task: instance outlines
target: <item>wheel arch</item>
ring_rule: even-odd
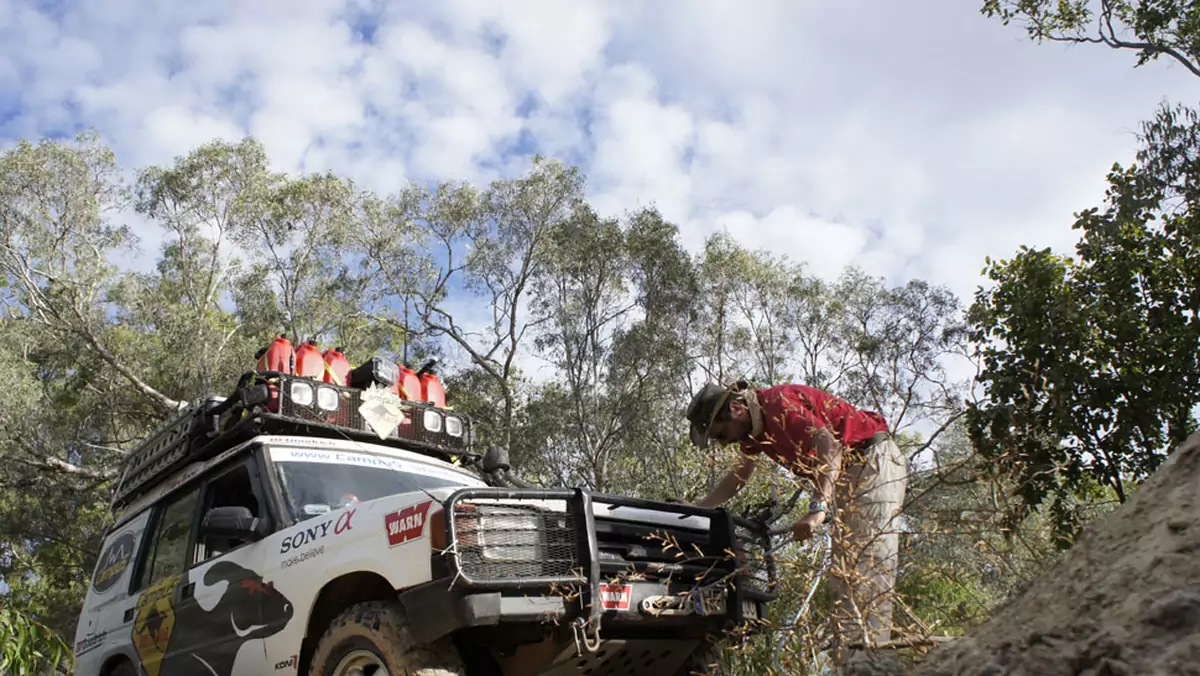
[[[318,640],[333,619],[346,608],[361,602],[396,598],[397,592],[389,581],[380,573],[369,571],[355,571],[330,580],[317,593],[310,608],[302,644],[297,674],[307,673],[310,661]]]
[[[112,676],[119,673],[118,671],[123,664],[129,667],[128,673],[139,674],[140,671],[135,663],[128,655],[118,652],[104,659],[98,672],[98,676]]]

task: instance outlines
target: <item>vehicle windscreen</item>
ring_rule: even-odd
[[[483,485],[448,469],[436,468],[393,457],[364,453],[310,449],[277,448],[271,448],[271,457],[279,479],[284,498],[295,521],[302,521],[353,504],[400,493],[440,488]]]

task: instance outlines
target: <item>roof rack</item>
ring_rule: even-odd
[[[473,431],[469,416],[423,402],[393,398],[387,402],[403,411],[405,419],[383,438],[372,428],[371,403],[379,398],[359,389],[320,382],[313,379],[272,371],[255,371],[244,374],[231,397],[211,397],[189,403],[140,442],[127,456],[111,503],[114,508],[129,504],[192,462],[203,461],[261,434],[272,434],[347,439],[389,446],[447,460],[462,459],[474,464],[480,457],[471,450]]]

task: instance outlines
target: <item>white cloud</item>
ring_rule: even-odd
[[[453,0],[424,6],[363,0],[156,3],[140,0],[70,5],[56,16],[29,3],[0,0],[0,143],[94,125],[115,144],[124,162],[136,166],[165,161],[205,141],[251,133],[263,141],[275,166],[291,170],[334,169],[377,191],[395,190],[406,179],[484,180],[523,168],[532,151],[562,157],[585,168],[596,207],[611,214],[653,203],[681,226],[686,245],[697,251],[708,234],[725,227],[745,243],[803,260],[827,277],[851,262],[899,282],[916,275],[949,285],[966,300],[978,282],[984,255],[1007,256],[1020,244],[1070,246],[1072,212],[1098,204],[1111,162],[1130,159],[1136,127],[1163,97],[1187,100],[1195,79],[1167,61],[1134,70],[1130,53],[1098,48],[1032,44],[1020,30],[980,16],[977,3],[954,0],[919,4],[758,2],[582,2]]]
[[[165,155],[174,156],[184,155],[197,145],[219,138],[229,141],[237,141],[242,135],[242,130],[229,120],[175,104],[168,104],[148,112],[143,123],[144,137],[147,143]]]
[[[444,5],[443,16],[456,30],[456,35],[472,39],[499,35],[503,39],[497,54],[515,85],[537,94],[547,105],[556,106],[586,84],[585,79],[588,73],[603,66],[598,60],[607,41],[610,5],[597,1],[564,3],[526,0],[498,3],[487,0],[453,0]]]
[[[684,155],[693,145],[693,115],[679,105],[658,103],[657,85],[652,75],[636,65],[613,68],[598,90],[593,131],[596,141],[589,177],[596,185],[609,187],[597,199],[596,208],[602,213],[617,213],[653,201],[667,219],[682,222],[690,218],[691,178],[684,165]]]

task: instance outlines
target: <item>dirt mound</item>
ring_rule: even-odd
[[[1200,673],[1200,433],[1196,433],[1180,446],[1154,475],[1138,488],[1124,505],[1089,528],[1060,564],[971,635],[932,652],[914,676],[1052,676],[1173,676]]]

